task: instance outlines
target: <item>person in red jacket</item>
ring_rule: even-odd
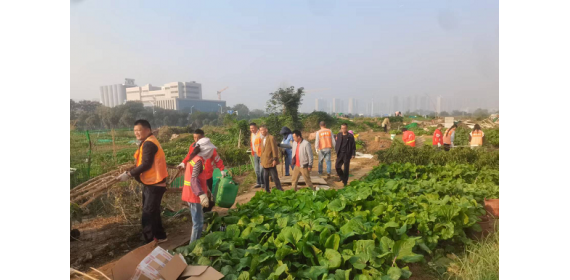
[[[407,128],[402,128],[403,136],[402,138],[406,146],[407,145],[413,147],[415,147],[415,133],[412,131],[408,131]]]
[[[222,177],[226,177],[226,172],[224,171],[225,167],[223,161],[217,153],[216,149],[214,149],[212,156],[206,160],[203,171],[204,175],[207,179],[207,184],[208,188],[212,193],[213,183],[213,173],[214,165],[221,170]],[[189,147],[189,151],[187,155],[183,161],[178,166],[178,168],[183,169],[185,168],[187,163],[191,160],[191,155],[197,142],[201,139],[205,137],[204,131],[200,129],[195,129],[193,136],[195,142]]]
[[[435,131],[434,132],[432,142],[432,146],[440,148],[439,147],[443,146],[443,133],[441,132],[441,128],[443,128],[443,125],[439,124],[438,124]]]

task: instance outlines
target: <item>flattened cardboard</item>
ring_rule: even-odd
[[[202,274],[206,271],[209,266],[187,266],[185,270],[180,274],[180,277],[187,277],[194,276],[198,276]]]
[[[166,264],[172,260],[173,256],[160,246],[157,246],[154,250],[143,259],[139,264],[136,269],[135,275],[138,275],[138,271],[142,271],[142,274],[151,279],[159,279],[161,270],[166,266]],[[139,280],[135,276],[132,280]]]
[[[213,268],[208,266],[187,266],[182,256],[179,254],[169,261],[167,261],[165,266],[159,271],[160,276],[166,280],[184,279],[195,280],[219,280],[225,276]],[[158,242],[152,242],[136,249],[126,255],[117,261],[112,269],[112,274],[111,278],[114,280],[130,280],[133,276],[140,277],[139,280],[149,280],[141,271],[137,270],[138,265],[148,256],[153,252],[158,245]]]
[[[191,280],[219,280],[225,276],[213,268],[208,266],[188,266],[180,276],[178,279]]]
[[[176,280],[185,269],[187,265],[181,254],[179,254],[175,256],[160,270],[160,274],[164,279],[165,280]]]
[[[133,276],[135,272],[137,267],[142,260],[154,250],[158,243],[156,242],[152,242],[136,249],[126,255],[117,261],[112,269],[112,276],[113,280],[129,280]]]

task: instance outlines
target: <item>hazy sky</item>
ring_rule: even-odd
[[[222,96],[229,106],[244,102],[251,109],[264,108],[270,92],[283,85],[302,86],[308,89],[330,89],[305,96],[305,110],[314,108],[314,98],[339,98],[380,99],[395,95],[468,95],[491,99],[498,109],[499,89],[499,12],[498,1],[476,0],[472,1],[291,1],[171,1],[84,0],[71,2],[71,99],[99,99],[99,86],[124,82],[124,78],[135,78],[137,85],[152,84],[158,86],[171,81],[196,81],[201,83],[204,99],[216,99],[216,90],[229,86]]]

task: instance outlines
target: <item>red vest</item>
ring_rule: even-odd
[[[182,200],[187,202],[194,203],[200,203],[200,199],[197,195],[192,192],[191,185],[191,181],[193,170],[195,163],[201,160],[202,164],[205,165],[205,160],[199,156],[195,156],[186,166],[184,178],[184,184],[182,192]],[[198,179],[200,183],[202,191],[206,194],[208,192],[207,179],[207,174],[203,171],[198,175]]]
[[[436,129],[433,135],[432,145],[438,145],[438,143],[442,145],[443,145],[443,135],[441,131],[442,130]]]
[[[415,147],[415,135],[413,131],[404,131],[403,134],[403,140],[406,146],[407,145],[413,147]]]

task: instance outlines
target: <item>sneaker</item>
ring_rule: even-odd
[[[343,179],[339,178],[334,181],[338,182],[342,182],[342,180]]]
[[[260,188],[263,187],[259,184],[257,184],[253,187],[256,188]]]

